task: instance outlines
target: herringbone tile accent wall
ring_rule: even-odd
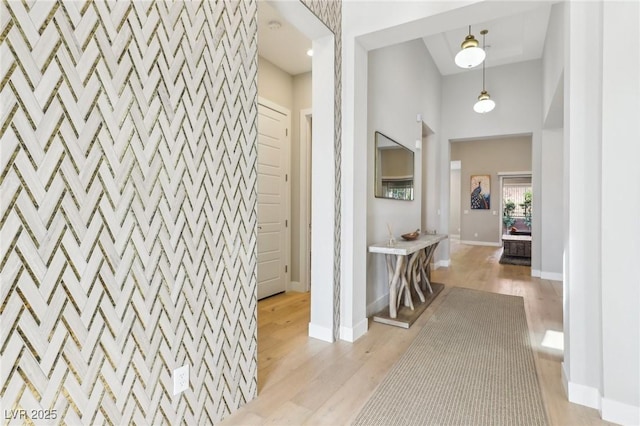
[[[43,424],[36,416],[54,417],[53,424],[212,424],[256,395],[256,170],[257,64],[255,0],[190,2],[94,1],[5,1],[0,7],[0,137],[1,243],[0,343],[3,422]],[[173,397],[172,370],[184,364],[190,365],[190,390]]]
[[[300,0],[334,33],[335,39],[335,133],[334,139],[335,157],[335,193],[334,260],[334,338],[339,340],[340,318],[341,265],[341,151],[342,147],[341,140],[341,63],[342,56],[341,45],[342,0]]]

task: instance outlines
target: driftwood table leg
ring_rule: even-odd
[[[413,300],[412,299],[410,291],[409,283],[407,278],[407,274],[402,275],[402,286],[401,290],[404,294],[404,306],[408,307],[412,310],[414,310]]]
[[[393,279],[394,274],[395,270],[395,266],[393,261],[394,256],[390,254],[386,254],[385,256],[387,269],[388,277],[388,281],[389,285],[390,285]]]
[[[432,294],[433,292],[430,282],[429,265],[430,263],[436,248],[438,244],[435,244],[425,248],[424,252],[425,254],[422,260],[421,268],[421,274],[425,285],[427,290]]]
[[[414,288],[421,302],[425,302],[425,297],[419,286],[419,272],[421,261],[422,255],[422,251],[418,251],[411,256],[407,270],[407,277],[413,281]],[[408,292],[410,298],[410,285],[407,289],[407,294]]]
[[[389,284],[389,312],[391,318],[397,318],[398,294],[398,282],[401,276],[404,276],[403,272],[405,264],[405,256],[397,255],[396,260],[395,270]],[[392,255],[387,255],[387,264],[390,271],[393,263],[389,257]]]

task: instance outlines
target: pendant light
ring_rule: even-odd
[[[490,97],[489,93],[485,89],[485,65],[484,61],[482,65],[483,75],[483,85],[482,90],[479,96],[477,101],[474,106],[474,111],[478,113],[486,113],[492,111],[495,107],[495,103]],[[481,31],[483,38],[483,48],[485,48],[485,35],[489,32],[486,29]]]
[[[471,26],[469,26],[469,33],[461,44],[461,50],[455,55],[455,62],[457,66],[467,69],[476,67],[477,66],[484,61],[486,55],[483,49],[478,47],[479,43],[471,33]]]

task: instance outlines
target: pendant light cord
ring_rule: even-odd
[[[482,90],[485,91],[485,65],[486,59],[482,62],[483,72],[483,86]],[[482,30],[481,33],[483,37],[483,49],[486,53],[486,47],[485,38],[487,31],[488,30]]]

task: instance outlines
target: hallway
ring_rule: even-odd
[[[258,305],[258,379],[259,397],[225,420],[223,425],[272,424],[315,424],[330,425],[349,424],[394,363],[402,354],[443,299],[440,295],[410,329],[406,330],[370,322],[367,334],[354,343],[340,341],[332,344],[309,338],[306,334],[309,315],[309,293],[287,293],[263,300]],[[455,286],[524,297],[540,381],[551,425],[604,425],[597,411],[567,402],[561,379],[562,352],[543,347],[541,343],[546,330],[560,331],[562,327],[562,283],[530,277],[530,268],[498,264],[501,248],[457,244],[452,242],[451,267],[433,271],[433,279],[446,285],[443,295]]]

